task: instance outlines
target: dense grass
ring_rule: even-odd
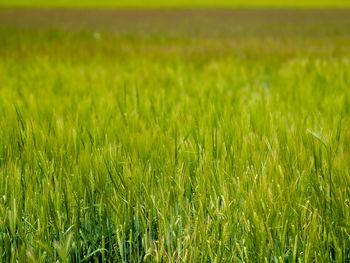
[[[349,28],[343,20],[337,22],[327,31],[328,22],[321,15],[315,24],[302,27],[266,23],[266,18],[242,31],[206,32],[203,26],[193,24],[197,34],[170,27],[174,34],[166,34],[163,28],[147,33],[129,27],[128,32],[111,33],[106,32],[17,29],[8,27],[0,29],[0,142],[0,257],[2,262],[104,261],[127,262],[263,262],[345,262],[350,260],[350,69]],[[261,25],[268,25],[272,30],[261,31]]]
[[[167,7],[234,7],[298,7],[305,8],[315,7],[319,8],[330,7],[350,7],[350,1],[348,0],[303,0],[287,0],[283,1],[279,0],[207,0],[133,0],[59,0],[1,0],[0,7],[133,7],[143,7],[141,8],[154,7],[158,8]]]

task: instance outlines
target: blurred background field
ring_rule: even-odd
[[[0,145],[0,262],[112,262],[348,262],[350,257],[350,10],[346,9],[137,9],[12,9],[0,9]],[[31,6],[44,6],[39,2],[30,2]],[[2,7],[11,3],[2,0]]]
[[[52,0],[48,1],[42,0],[1,0],[0,7],[76,7],[103,7],[126,8],[171,8],[175,7],[179,8],[186,7],[230,7],[228,8],[237,7],[262,7],[266,8],[277,7],[321,8],[328,7],[345,7],[350,6],[350,0],[303,0],[305,1],[297,0],[288,0],[284,1],[276,0],[200,0],[192,0],[188,1],[182,0],[152,0],[148,1],[140,0],[99,0],[101,1],[93,0]]]

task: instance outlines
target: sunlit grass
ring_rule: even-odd
[[[103,261],[126,262],[265,262],[345,262],[350,260],[350,174],[350,58],[346,30],[340,35],[332,33],[310,37],[298,34],[268,37],[251,34],[228,38],[179,35],[165,37],[160,34],[147,36],[114,34],[99,32],[21,31],[3,28],[0,34],[0,190],[0,253],[2,262],[54,262]]]

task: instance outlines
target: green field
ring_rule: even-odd
[[[0,262],[286,262],[350,262],[350,10],[344,10],[142,10],[16,10],[2,9],[0,15],[0,180]]]
[[[66,0],[1,0],[0,7],[124,7],[154,7],[158,8],[171,7],[243,7],[297,7],[306,8],[315,7],[319,8],[326,7],[350,7],[350,0],[303,0],[305,1],[297,0],[288,0],[284,1],[276,0],[201,0],[151,0],[149,1],[141,0]]]

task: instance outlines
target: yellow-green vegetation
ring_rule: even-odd
[[[172,7],[182,8],[183,7],[266,7],[294,7],[305,8],[315,7],[319,8],[330,7],[350,7],[350,0],[344,0],[287,0],[283,1],[279,0],[148,0],[150,1],[144,0],[1,0],[0,7],[91,7],[120,7],[124,8],[133,7],[142,8],[153,7],[157,8]]]
[[[142,19],[139,13],[129,13],[115,24],[110,19],[106,25],[99,24],[107,14],[95,13],[95,20],[82,19],[78,13],[71,14],[77,21],[71,22],[66,12],[61,20],[58,13],[24,14],[18,15],[17,11],[1,11],[0,16],[0,144],[0,262],[7,262],[241,262],[346,262],[350,260],[350,17],[347,11],[315,12],[307,11],[247,11],[243,13],[205,13],[191,11],[185,20],[180,10],[162,17],[161,12],[139,11],[154,20]]]

